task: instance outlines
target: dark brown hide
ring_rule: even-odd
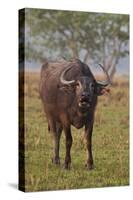
[[[66,140],[66,150],[65,163],[64,165],[67,170],[70,166],[71,160],[70,150],[72,145],[71,124],[78,129],[84,127],[85,127],[85,134],[87,151],[88,151],[87,157],[87,161],[86,165],[89,169],[93,169],[93,160],[91,146],[91,139],[94,119],[94,115],[95,109],[97,102],[97,96],[103,94],[102,91],[105,87],[98,85],[88,66],[77,59],[73,59],[75,60],[67,61],[66,60],[55,62],[45,62],[42,67],[41,71],[40,88],[40,95],[44,106],[44,110],[46,114],[49,129],[52,133],[53,137],[54,150],[54,154],[52,160],[56,164],[60,163],[59,153],[59,149],[60,137],[63,129],[65,134]],[[68,68],[70,66],[70,70],[67,71],[65,75],[65,80],[70,81],[75,80],[74,84],[63,85],[60,80],[60,77],[63,71]]]

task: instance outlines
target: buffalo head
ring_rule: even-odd
[[[109,91],[105,88],[110,84],[110,79],[108,74],[107,72],[101,64],[99,64],[103,71],[106,76],[106,81],[96,81],[94,77],[82,76],[78,77],[78,80],[71,80],[69,81],[65,79],[65,74],[72,68],[70,67],[66,68],[61,74],[60,79],[61,84],[63,84],[63,88],[67,88],[72,89],[73,87],[75,93],[78,104],[79,107],[83,109],[89,108],[93,102],[93,98],[95,95],[99,96],[103,94],[107,91]]]

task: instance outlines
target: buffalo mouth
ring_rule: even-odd
[[[88,98],[83,98],[81,99],[80,99],[79,103],[79,107],[80,107],[84,108],[85,106],[85,108],[90,107],[90,102]]]

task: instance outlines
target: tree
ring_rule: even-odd
[[[63,56],[67,58],[74,57],[78,57],[86,63],[94,61],[95,62],[102,62],[105,68],[109,71],[112,78],[115,73],[116,67],[120,58],[128,55],[128,51],[129,29],[129,15],[113,14],[89,13],[85,12],[59,11],[52,10],[30,9],[26,9],[26,47],[27,51],[26,53],[27,59],[38,59],[40,60],[50,56],[54,58],[59,56]]]
[[[102,61],[103,64],[107,71],[110,71],[110,77],[112,78],[114,75],[116,71],[116,67],[118,63],[120,58],[123,57],[128,56],[129,52],[128,50],[129,46],[128,41],[129,43],[129,16],[127,15],[122,15],[120,14],[116,15],[112,14],[106,15],[100,14],[100,17],[97,18],[97,25],[99,32],[99,47],[98,51],[100,51],[96,53],[96,58],[97,58]]]

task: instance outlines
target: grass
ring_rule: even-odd
[[[47,129],[47,122],[44,115],[40,98],[39,99],[38,89],[39,73],[26,73],[25,96],[25,190],[28,191],[54,190],[63,189],[89,188],[96,187],[116,186],[129,185],[129,124],[128,102],[128,80],[125,78],[119,78],[111,88],[110,97],[106,96],[99,97],[99,102],[96,110],[93,137],[93,152],[95,168],[91,171],[88,171],[84,166],[86,158],[86,151],[83,138],[83,129],[78,130],[72,127],[73,137],[73,144],[71,152],[72,160],[72,165],[71,170],[64,170],[63,166],[65,151],[64,134],[62,134],[60,155],[61,159],[61,166],[56,166],[51,163],[52,149],[52,142],[51,135]]]

